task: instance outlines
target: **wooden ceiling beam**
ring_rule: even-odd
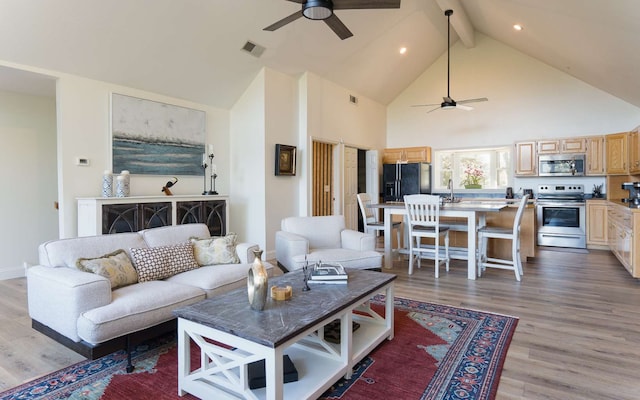
[[[475,37],[474,33],[475,31],[460,1],[461,0],[436,0],[443,12],[449,9],[454,11],[451,17],[451,25],[466,48],[473,48],[475,45]]]

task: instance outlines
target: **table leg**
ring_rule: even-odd
[[[178,319],[178,327],[177,331],[178,335],[178,344],[177,348],[178,354],[178,395],[183,397],[186,393],[183,389],[183,382],[190,372],[190,339],[182,326],[182,319]]]
[[[384,211],[384,269],[393,269],[392,250],[392,216],[390,208],[385,208]]]
[[[394,337],[394,285],[392,284],[387,287],[385,295],[385,320],[387,328],[390,330],[390,335],[388,336],[388,340],[392,340]]]
[[[476,279],[476,229],[476,213],[474,212],[467,215],[468,228],[467,232],[468,240],[468,279],[472,280]]]
[[[265,358],[266,386],[266,398],[270,400],[278,400],[283,399],[283,381],[284,377],[283,366],[283,349],[277,347]]]

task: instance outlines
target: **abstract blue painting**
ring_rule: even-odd
[[[117,173],[127,169],[132,174],[167,175],[203,175],[202,161],[205,150],[206,112],[202,111],[114,93],[111,100],[112,162],[112,170]]]

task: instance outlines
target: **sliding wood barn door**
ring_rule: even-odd
[[[357,200],[358,188],[358,149],[356,148],[348,146],[344,148],[344,189],[343,193],[344,199],[344,210],[345,224],[348,229],[358,230],[358,216],[359,208]]]
[[[312,167],[313,175],[313,188],[312,215],[315,216],[333,215],[333,145],[331,144],[313,141],[313,163]]]

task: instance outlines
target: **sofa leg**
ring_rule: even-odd
[[[127,362],[126,373],[130,373],[134,371],[135,367],[132,363],[132,352],[131,339],[130,335],[127,335]]]

